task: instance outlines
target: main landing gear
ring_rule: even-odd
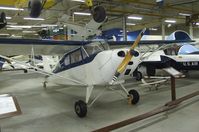
[[[129,93],[128,98],[129,105],[130,104],[137,104],[139,102],[140,96],[138,92],[135,90],[133,89],[128,92]]]
[[[88,104],[89,100],[90,97],[93,89],[93,86],[88,86],[86,90],[86,101],[78,100],[79,101],[75,102],[74,107],[75,113],[76,113],[78,117],[82,118],[86,116],[87,114],[88,107],[89,107],[105,92],[106,88],[104,88],[104,90],[100,93],[95,98],[92,102]],[[139,102],[140,96],[138,92],[139,91],[137,91],[133,89],[129,91],[127,91],[125,87],[121,84],[120,85],[122,89],[125,93],[127,95],[128,103],[131,104],[137,104]],[[112,90],[115,90],[110,87],[109,88]]]

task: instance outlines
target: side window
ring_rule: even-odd
[[[69,65],[70,63],[70,57],[71,56],[67,55],[64,60],[64,65]]]
[[[82,59],[81,51],[79,50],[76,51],[70,54],[71,58],[71,64],[74,63],[81,61]]]

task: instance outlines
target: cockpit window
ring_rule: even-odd
[[[82,60],[82,57],[80,49],[70,54],[71,58],[71,64],[74,63],[78,62]]]

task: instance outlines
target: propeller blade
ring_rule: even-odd
[[[133,45],[131,46],[125,57],[118,67],[115,73],[111,82],[109,83],[112,84],[117,80],[117,79],[121,73],[123,73],[126,68],[126,67],[132,58],[134,56],[139,55],[135,50],[134,51],[135,47],[137,47],[141,39],[144,34],[144,33],[146,30],[146,28],[141,31]]]

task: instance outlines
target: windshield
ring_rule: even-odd
[[[89,56],[90,55],[95,54],[108,49],[109,48],[107,43],[105,42],[94,42],[91,44],[87,45],[83,47]]]

